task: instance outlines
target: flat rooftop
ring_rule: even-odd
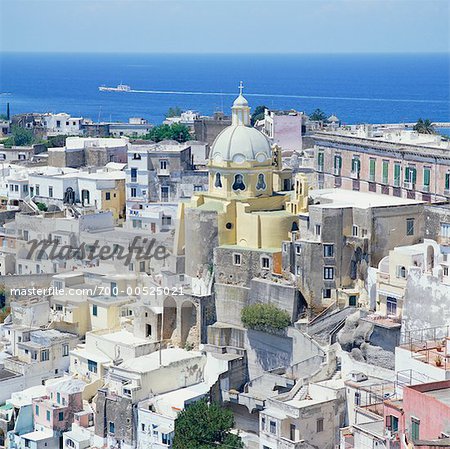
[[[159,361],[160,356],[159,351],[157,351],[150,354],[128,360],[117,366],[117,368],[129,371],[143,373],[149,372],[160,368]],[[167,366],[174,362],[202,357],[202,353],[197,351],[188,351],[178,348],[169,348],[161,351],[162,366]]]
[[[414,205],[424,203],[421,201],[368,192],[352,191],[341,189],[319,189],[317,190],[312,190],[308,193],[314,200],[313,207],[330,208],[348,208],[353,207],[361,209],[367,209],[375,207],[383,207],[409,205]],[[316,202],[320,202],[320,204],[315,204]]]

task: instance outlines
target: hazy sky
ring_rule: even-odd
[[[162,1],[144,0],[0,0],[0,51],[110,52],[142,52],[233,53],[237,52],[284,53],[385,52],[450,52],[450,0],[258,0],[166,0]]]

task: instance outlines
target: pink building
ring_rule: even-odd
[[[47,386],[47,395],[44,397],[33,399],[33,412],[35,427],[42,430],[45,428],[53,430],[55,432],[61,432],[69,430],[74,420],[74,414],[83,410],[82,392],[86,384],[80,380],[69,378],[65,378]]]
[[[410,443],[415,448],[426,449],[440,447],[450,447],[450,381],[440,381],[405,387],[403,391],[403,400],[395,401],[384,401],[384,416],[389,449],[400,448],[402,443]]]
[[[264,133],[268,136],[272,143],[280,146],[284,150],[302,150],[302,135],[303,113],[294,110],[284,111],[265,109],[264,124],[262,131]]]
[[[350,190],[366,191],[407,198],[434,202],[448,199],[450,195],[450,170],[449,143],[437,136],[419,135],[411,132],[385,133],[379,136],[374,132],[367,132],[363,135],[339,130],[339,132],[319,132],[314,135],[315,149],[315,166],[317,173],[318,188],[328,188],[339,187]]]

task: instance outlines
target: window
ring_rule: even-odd
[[[415,187],[416,180],[417,176],[417,171],[415,167],[413,166],[408,166],[410,167],[406,167],[404,172],[405,174],[404,179],[405,183],[405,187],[411,189]]]
[[[266,185],[265,178],[264,174],[258,174],[258,180],[256,185],[256,189],[259,190],[265,190],[267,186]]]
[[[352,228],[352,235],[353,237],[357,237],[358,235],[358,227],[357,225],[353,225]]]
[[[325,257],[333,257],[334,255],[334,245],[332,244],[326,244],[323,246],[324,256]]]
[[[162,442],[162,443],[166,445],[170,444],[170,435],[168,434],[163,433],[161,434]]]
[[[263,416],[261,419],[261,430],[265,431],[266,423],[266,418]]]
[[[450,238],[450,223],[441,223],[440,228],[440,236],[446,238]]]
[[[49,186],[48,190],[48,194],[50,198],[53,198],[53,187],[51,186]]]
[[[376,160],[371,158],[369,162],[369,180],[371,181],[375,181],[376,169]]]
[[[241,265],[241,254],[239,254],[235,253],[234,255],[233,253],[233,264],[239,266]]]
[[[320,152],[319,154],[318,152],[318,157],[317,161],[318,165],[318,171],[323,171],[324,169],[324,153]]]
[[[271,420],[269,426],[269,430],[271,434],[276,434],[276,422]]]
[[[450,173],[446,173],[445,176],[445,190],[448,191],[450,190]]]
[[[409,218],[407,219],[406,220],[406,235],[411,236],[415,235],[414,234],[414,218]]]
[[[443,266],[443,274],[444,276],[448,276],[449,274],[449,267],[447,266]]]
[[[290,439],[291,441],[295,441],[296,438],[295,434],[296,428],[295,424],[292,424],[291,422],[290,427]]]
[[[194,192],[199,192],[203,191],[203,186],[201,185],[194,185]]]
[[[318,418],[316,424],[316,432],[318,433],[323,431],[324,429],[323,423],[324,425],[324,419],[322,418]]]
[[[142,433],[143,432],[145,431],[145,423],[142,423],[141,426]]]
[[[131,197],[137,197],[137,189],[135,187],[131,187],[130,192]]]
[[[326,299],[330,299],[331,297],[331,289],[323,289],[323,298]]]
[[[215,181],[214,186],[217,188],[222,188],[221,174],[220,173],[216,173],[215,176]]]
[[[6,154],[2,153],[0,155],[0,160],[6,160]]]
[[[75,444],[71,439],[67,439],[66,441],[66,445],[72,448],[75,448]]]
[[[109,422],[109,433],[114,434],[115,432],[115,426],[114,422]]]
[[[397,277],[400,278],[406,278],[406,268],[403,266],[397,266]]]
[[[39,407],[37,404],[35,407],[35,413],[38,417],[39,415]]]
[[[47,410],[46,415],[46,420],[49,421],[51,420],[51,415],[49,410]]]
[[[301,254],[301,246],[299,245],[297,245],[295,246],[296,250],[296,254],[299,255]]]
[[[321,225],[316,224],[315,227],[315,235],[320,236],[321,234]]]
[[[396,315],[397,313],[397,298],[387,296],[386,301],[387,314],[390,315]]]
[[[169,186],[161,186],[161,201],[164,202],[168,202],[169,200]]]
[[[88,371],[92,372],[93,373],[97,373],[97,362],[90,360],[88,360]]]
[[[361,404],[361,394],[358,390],[357,392],[356,390],[354,398],[354,403],[355,405],[360,406]]]
[[[357,297],[356,295],[353,295],[349,296],[349,306],[352,307],[356,307],[357,303]]]
[[[118,292],[117,284],[116,282],[112,282],[110,283],[111,295],[112,297],[116,297]]]
[[[49,350],[47,349],[41,351],[41,361],[48,361],[49,359]]]
[[[94,316],[98,316],[98,309],[97,305],[94,304],[92,310],[93,317]]]
[[[166,160],[160,160],[160,169],[162,170],[166,170],[168,166],[168,161]]]
[[[69,345],[67,344],[63,344],[62,349],[63,347],[63,356],[68,356],[69,354]]]
[[[324,275],[323,275],[325,280],[333,280],[334,278],[334,268],[332,267],[324,267]]]
[[[130,172],[131,178],[131,182],[135,182],[137,181],[137,177],[138,169],[136,168],[131,168]]]
[[[133,156],[133,158],[131,159],[136,160],[141,160],[141,155],[137,153],[134,153]]]
[[[270,261],[269,257],[265,256],[262,256],[264,257],[261,257],[261,268],[265,269],[269,269],[270,267]]]
[[[383,160],[382,167],[382,183],[384,184],[388,184],[389,180],[389,161]]]
[[[59,412],[58,416],[58,420],[61,421],[65,420],[64,419],[64,412]]]
[[[241,190],[241,191],[245,190],[246,187],[244,182],[244,178],[242,174],[236,174],[234,178],[234,184],[233,182],[232,188],[234,191],[238,191]]]
[[[359,178],[360,170],[361,165],[360,160],[358,156],[354,156],[352,160],[352,174],[357,175],[355,176]]]
[[[37,196],[39,196],[40,192],[40,187],[37,183],[35,186],[35,191]]]
[[[28,241],[29,239],[29,231],[25,230],[23,232],[23,237],[25,241]]]
[[[339,155],[335,155],[334,160],[334,174],[338,176],[342,175],[341,174],[342,164],[342,157]]]
[[[110,192],[106,192],[105,195],[105,200],[109,201],[111,198],[111,194]]]
[[[413,441],[419,439],[420,431],[420,420],[417,419],[412,417],[411,420],[411,436]]]
[[[61,401],[61,396],[59,392],[57,392],[57,403],[59,404]]]
[[[394,166],[394,187],[400,187],[401,177],[401,166],[399,163],[395,163]]]
[[[162,220],[162,225],[165,226],[170,226],[171,224],[171,216],[167,216],[163,215]]]
[[[423,171],[423,190],[425,191],[429,191],[430,186],[430,182],[431,172],[430,168],[425,167]]]

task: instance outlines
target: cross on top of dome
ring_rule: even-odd
[[[239,87],[239,95],[242,95],[243,93],[243,87],[244,89],[243,81],[240,81],[240,83],[238,87]]]

